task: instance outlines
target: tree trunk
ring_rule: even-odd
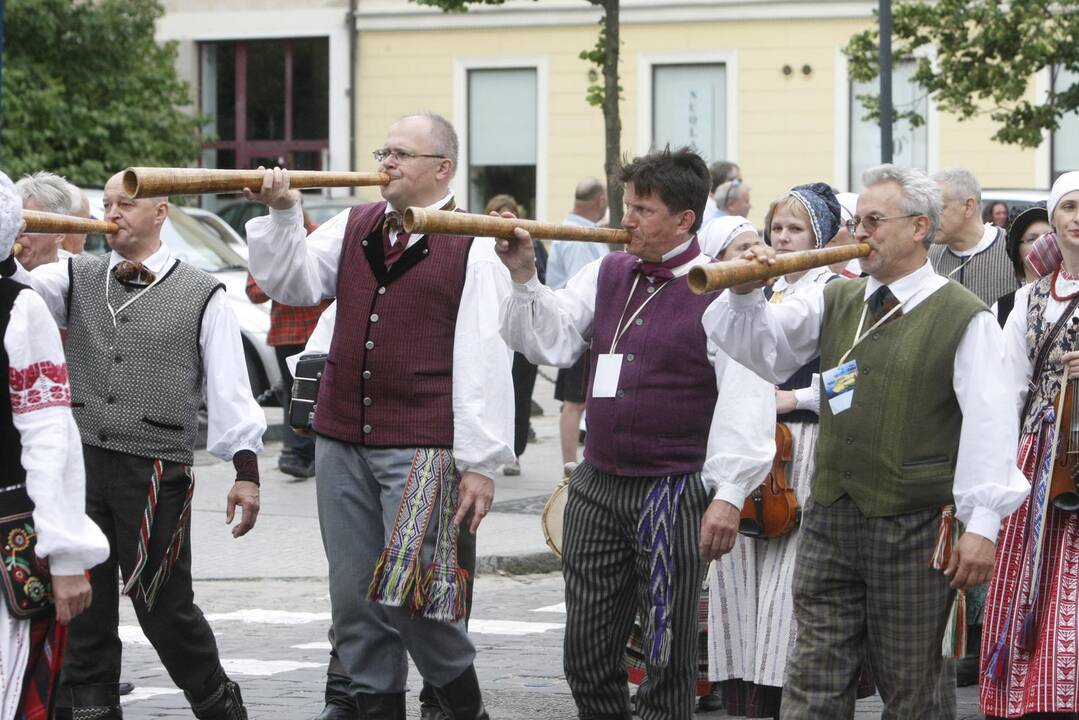
[[[618,173],[621,166],[621,124],[619,110],[619,83],[618,68],[620,49],[620,37],[619,0],[602,0],[605,16],[605,30],[606,44],[603,68],[604,86],[604,96],[602,107],[605,124],[606,151],[605,160],[609,208],[610,227],[621,227],[623,211],[623,187],[618,178]]]

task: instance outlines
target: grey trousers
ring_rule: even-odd
[[[411,656],[424,679],[439,688],[457,678],[473,663],[475,652],[463,620],[452,624],[415,616],[407,608],[395,608],[369,602],[366,597],[374,568],[393,528],[415,450],[367,448],[320,436],[316,437],[317,497],[322,538],[328,560],[332,619],[338,655],[351,680],[352,695],[396,693],[405,691],[408,669],[406,652]],[[433,559],[437,527],[436,518],[432,518],[423,546],[422,561],[424,569]]]
[[[567,614],[563,665],[581,720],[627,720],[631,718],[625,661],[626,647],[635,616],[654,606],[650,590],[650,564],[637,542],[637,529],[646,497],[658,479],[613,476],[601,472],[586,462],[579,464],[571,479],[565,514],[563,569]],[[699,551],[700,523],[710,499],[697,474],[689,477],[679,506],[670,543],[672,558],[671,648],[669,664],[661,668],[647,662],[647,674],[637,693],[637,713],[644,720],[690,720],[694,713],[698,647],[700,587],[706,568]]]
[[[808,502],[803,515],[793,583],[793,597],[798,636],[782,695],[782,720],[841,720],[854,717],[856,693],[863,658],[867,656],[884,706],[881,720],[953,720],[956,716],[954,661],[942,657],[942,641],[953,592],[945,575],[929,566],[939,527],[940,510],[932,509],[891,517],[867,518],[846,495],[828,507]]]

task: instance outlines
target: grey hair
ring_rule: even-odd
[[[924,172],[918,169],[903,167],[892,164],[882,164],[868,169],[863,173],[862,180],[865,187],[891,182],[900,186],[902,197],[900,212],[904,214],[928,216],[930,223],[930,229],[924,243],[927,248],[932,244],[939,226],[943,202],[941,190],[937,183]]]
[[[580,181],[575,188],[575,192],[574,197],[576,201],[587,202],[594,200],[598,197],[605,191],[605,187],[600,180],[594,177],[589,177]]]
[[[45,171],[39,171],[29,175],[23,176],[15,185],[16,189],[24,203],[31,198],[48,212],[68,215],[77,213],[83,200],[77,188],[63,178],[53,173]]]
[[[981,202],[981,185],[973,173],[966,168],[958,167],[947,167],[933,174],[932,179],[943,187],[943,191],[949,198],[964,201],[968,198],[974,198],[980,210]]]
[[[458,165],[459,144],[457,134],[452,124],[442,115],[429,111],[421,111],[402,116],[399,120],[403,120],[412,117],[419,117],[427,119],[431,126],[431,136],[434,146],[434,152],[447,158],[453,163],[454,173]]]

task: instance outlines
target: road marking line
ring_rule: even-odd
[[[269,676],[292,671],[309,668],[323,668],[325,663],[317,663],[280,660],[271,660],[222,658],[221,663],[226,672],[240,675],[259,676]]]
[[[122,643],[126,644],[151,646],[151,644],[144,634],[139,626],[135,625],[120,625],[118,628],[118,634]]]
[[[331,620],[331,612],[295,612],[276,610],[254,609],[245,609],[227,613],[212,613],[205,616],[208,621],[213,622],[238,621],[246,623],[281,625],[296,625],[314,622],[323,622]]]
[[[158,696],[165,695],[179,694],[181,691],[175,687],[171,688],[146,686],[138,686],[128,695],[121,697],[121,704],[123,705],[148,699]]]
[[[565,602],[564,602],[531,610],[531,612],[559,613],[564,615],[566,612],[566,606]]]
[[[526,622],[502,620],[481,620],[473,619],[468,622],[468,629],[470,634],[510,635],[515,636],[531,634],[540,634],[552,630],[559,630],[564,628],[564,624],[558,623]]]
[[[294,649],[307,650],[321,650],[330,651],[332,648],[331,644],[327,641],[319,641],[315,642],[311,642],[289,646]]]

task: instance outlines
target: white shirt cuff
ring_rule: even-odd
[[[722,500],[729,503],[739,510],[743,507],[745,501],[746,493],[742,487],[733,483],[721,483],[716,490],[715,496],[711,499],[714,501]]]
[[[523,297],[529,297],[535,293],[542,285],[538,279],[538,275],[534,273],[530,279],[526,283],[522,284],[516,282],[512,283],[514,294]]]
[[[965,530],[982,536],[995,543],[998,535],[1002,519],[1000,515],[991,509],[986,507],[976,507],[972,513],[970,520],[966,524]]]
[[[817,397],[817,390],[812,387],[801,388],[794,390],[796,402],[796,409],[801,410],[808,410],[816,413],[820,410],[816,401]],[[818,377],[816,374],[814,378]]]
[[[731,308],[738,309],[744,309],[767,303],[762,289],[758,289],[746,294],[738,294],[728,290],[726,293],[728,297],[728,302]]]
[[[82,575],[87,568],[84,567],[84,563],[78,556],[56,553],[54,553],[48,557],[49,567],[49,571],[51,575],[60,576],[75,576]]]
[[[269,207],[269,215],[273,221],[285,224],[295,224],[297,221],[302,224],[303,220],[302,211],[299,204],[284,210],[277,209]]]

